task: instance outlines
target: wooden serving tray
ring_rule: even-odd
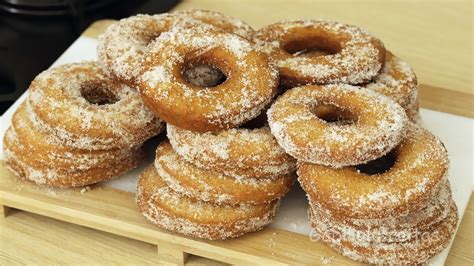
[[[76,189],[61,190],[36,185],[30,182],[23,182],[16,179],[0,161],[0,216],[7,217],[10,207],[46,216],[152,244],[157,246],[157,255],[161,260],[177,264],[184,264],[190,255],[195,255],[225,263],[236,264],[257,264],[276,265],[299,264],[358,264],[342,256],[321,242],[311,241],[310,236],[268,227],[261,231],[249,234],[239,238],[222,241],[209,241],[189,238],[160,229],[146,220],[137,210],[135,203],[135,194],[99,184],[91,186],[92,190]],[[420,93],[424,107],[473,117],[472,110],[464,107],[469,104],[467,98],[454,92],[435,87],[421,86]],[[95,38],[114,21],[107,20],[95,22],[82,36]],[[446,100],[457,101],[457,105],[446,104]]]
[[[190,254],[232,264],[261,264],[270,265],[309,264],[331,262],[345,264],[355,262],[339,255],[334,251],[320,242],[311,241],[308,236],[268,227],[261,231],[249,234],[239,238],[222,241],[209,241],[189,238],[160,229],[149,222],[138,212],[135,203],[135,194],[99,185],[91,186],[90,192],[83,189],[54,189],[44,186],[38,186],[30,182],[22,182],[12,175],[2,164],[0,168],[0,214],[6,218],[11,207],[107,232],[149,243],[157,246],[157,253],[160,259],[171,263],[184,264]]]

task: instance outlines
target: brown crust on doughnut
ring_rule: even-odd
[[[356,26],[321,20],[295,20],[293,21],[283,21],[265,27],[257,31],[254,39],[260,50],[264,51],[278,66],[280,70],[281,82],[287,86],[292,87],[310,84],[347,83],[352,84],[358,84],[369,81],[377,75],[385,60],[385,49],[382,42]],[[291,54],[303,49],[313,49],[330,51],[330,55],[317,56],[317,54],[301,56]],[[295,50],[289,52],[286,50]]]
[[[224,205],[214,205],[196,200],[179,194],[170,189],[157,173],[152,164],[141,174],[138,186],[137,201],[138,208],[148,220],[160,227],[165,229],[189,236],[213,240],[231,238],[240,236],[246,233],[257,231],[269,224],[275,215],[279,202],[275,201],[269,204],[232,206]]]
[[[367,263],[376,264],[421,264],[425,262],[448,246],[450,241],[454,235],[456,230],[458,219],[457,206],[452,202],[448,216],[442,221],[434,225],[427,231],[420,234],[417,238],[407,241],[402,242],[386,243],[380,242],[371,244],[367,246],[362,245],[361,241],[355,242],[350,241],[344,238],[345,232],[339,232],[333,228],[330,223],[324,223],[320,220],[313,218],[310,210],[310,226],[321,236],[323,241],[343,255],[355,260]]]
[[[176,152],[185,160],[201,168],[213,171],[221,172],[227,175],[248,178],[269,178],[289,174],[295,170],[296,166],[296,161],[283,150],[272,135],[268,127],[264,127],[250,130],[241,128],[225,130],[214,133],[196,133],[167,124],[167,135]]]
[[[82,62],[62,65],[43,72],[34,79],[29,88],[30,92],[26,105],[31,109],[30,117],[35,126],[48,132],[57,139],[57,142],[72,147],[91,150],[117,148],[129,148],[141,144],[149,138],[159,133],[164,128],[160,121],[145,105],[136,91],[111,79],[99,66],[96,62]],[[91,103],[81,94],[85,89],[95,92],[100,90],[107,91],[108,97],[115,98],[116,102],[101,105]]]
[[[382,156],[396,146],[403,136],[408,119],[403,109],[391,99],[385,96],[368,89],[344,84],[335,84],[322,86],[310,85],[291,89],[278,98],[267,113],[269,125],[272,133],[286,152],[299,160],[335,167],[340,167],[364,163]],[[346,125],[341,125],[337,123],[328,123],[314,114],[315,108],[322,105],[332,105],[350,113],[356,122]]]
[[[239,205],[242,204],[260,204],[272,202],[284,196],[292,186],[295,176],[290,174],[271,179],[267,178],[255,179],[242,178],[238,179],[215,172],[203,170],[181,159],[168,142],[162,142],[158,147],[156,152],[155,167],[159,175],[172,189],[181,194],[204,201],[219,204]]]
[[[45,132],[34,127],[27,113],[26,103],[22,102],[12,117],[12,127],[5,132],[4,145],[17,154],[24,154],[25,161],[34,166],[41,167],[48,165],[52,168],[66,170],[77,170],[90,168],[97,165],[103,165],[112,160],[119,161],[127,158],[137,151],[140,147],[135,147],[131,149],[88,150],[75,149],[58,144],[54,141],[50,141],[50,136]]]
[[[141,95],[145,102],[154,112],[168,123],[190,130],[199,132],[216,131],[235,127],[259,115],[263,109],[271,100],[276,91],[278,83],[278,72],[269,63],[265,55],[256,51],[251,43],[237,35],[221,32],[212,27],[202,25],[198,27],[175,27],[167,33],[163,33],[151,46],[143,65],[140,87]],[[206,63],[222,71],[227,77],[226,82],[211,88],[199,87],[188,83],[183,77],[182,72],[185,67],[193,63]]]
[[[402,106],[406,110],[416,102],[418,91],[418,86],[416,74],[410,66],[404,61],[394,55],[389,51],[387,51],[384,66],[379,74],[370,82],[363,87],[365,87],[386,95]]]
[[[344,217],[359,218],[384,218],[421,210],[437,192],[446,176],[449,163],[447,152],[441,141],[425,129],[412,124],[405,138],[394,150],[396,157],[395,164],[388,170],[382,174],[369,175],[362,173],[352,166],[339,169],[308,163],[301,163],[297,169],[298,179],[303,188],[313,200],[333,213]]]

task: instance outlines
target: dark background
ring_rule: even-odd
[[[167,12],[180,0],[137,0],[129,1],[105,0],[0,0],[0,115],[4,112],[27,88],[36,75],[50,66],[75,39],[94,21],[105,18],[118,19],[141,13],[153,14]]]

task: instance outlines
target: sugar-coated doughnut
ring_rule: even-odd
[[[258,231],[271,222],[279,205],[279,201],[275,201],[271,203],[258,205],[248,205],[248,204],[236,206],[224,205],[215,205],[197,200],[178,194],[169,187],[166,184],[157,173],[155,168],[151,164],[142,174],[139,181],[136,201],[140,212],[151,222],[164,229],[179,233],[188,236],[213,240],[237,237],[250,232]]]
[[[434,225],[439,223],[446,218],[449,214],[451,207],[453,201],[449,181],[446,180],[439,191],[429,202],[427,206],[418,211],[392,217],[381,219],[354,219],[332,215],[331,211],[326,209],[316,202],[309,198],[313,219],[321,220],[325,223],[331,224],[331,227],[340,232],[345,232],[346,238],[353,242],[360,242],[360,244],[368,245],[379,242],[389,243],[394,242],[401,242],[411,240],[430,230]]]
[[[281,81],[284,85],[292,87],[310,84],[318,84],[341,83],[358,84],[367,82],[377,75],[385,60],[385,49],[383,43],[378,39],[370,35],[365,31],[358,27],[341,23],[321,20],[295,20],[279,22],[265,27],[256,32],[254,39],[260,50],[265,52],[277,65],[280,71]],[[314,50],[324,50],[329,55],[322,55],[318,53],[300,54],[304,52],[310,52]]]
[[[316,234],[320,235],[321,240],[342,254],[354,260],[372,264],[383,265],[415,265],[422,264],[447,247],[455,233],[458,220],[457,206],[452,201],[449,210],[447,217],[440,222],[432,226],[429,230],[422,232],[416,238],[405,241],[386,243],[387,242],[366,243],[359,238],[357,242],[348,238],[350,232],[344,231],[340,231],[332,227],[331,223],[313,216],[312,210],[309,211],[310,219],[310,224]],[[355,232],[360,233],[357,229]]]
[[[20,153],[11,146],[19,141],[4,141],[4,146],[5,166],[20,179],[31,181],[39,185],[46,185],[54,187],[60,187],[64,188],[71,187],[79,187],[92,184],[109,179],[124,173],[136,167],[144,157],[143,151],[139,149],[131,153],[128,157],[121,159],[111,159],[100,165],[96,165],[86,169],[78,169],[74,168],[66,169],[53,168],[47,164],[41,164],[37,162],[33,164],[30,160],[31,154]],[[8,138],[7,134],[5,137]]]
[[[149,138],[159,133],[163,128],[161,121],[144,104],[137,91],[119,83],[108,76],[96,62],[89,61],[62,65],[43,72],[34,79],[29,88],[30,94],[26,103],[31,109],[31,118],[36,127],[48,132],[57,139],[57,142],[73,148],[94,150],[99,149],[122,148],[127,149],[141,144]]]
[[[132,156],[134,153],[139,152],[139,147],[134,147],[130,149],[120,149],[114,148],[106,150],[84,150],[71,148],[57,143],[44,131],[36,129],[30,119],[25,102],[22,102],[14,114],[12,120],[12,127],[7,130],[4,139],[4,145],[17,154],[22,154],[22,158],[31,165],[41,168],[47,165],[51,168],[65,170],[69,171],[74,170],[83,170],[98,166],[105,165],[112,161],[120,161]]]
[[[225,130],[219,131],[215,133],[202,133],[194,132],[176,127],[169,124],[167,126],[167,135],[175,151],[185,160],[201,168],[213,171],[218,171],[231,176],[247,178],[270,178],[288,174],[294,171],[296,167],[296,161],[283,150],[272,135],[268,127],[264,127],[255,129],[246,129],[242,128]]]
[[[199,132],[216,131],[236,127],[260,114],[264,107],[270,102],[276,91],[278,83],[278,73],[269,63],[265,55],[256,51],[251,43],[240,36],[219,31],[212,27],[202,25],[198,27],[174,27],[169,31],[160,35],[150,46],[145,60],[142,65],[141,82],[139,86],[142,97],[147,105],[159,116],[168,123],[186,129]],[[185,80],[182,73],[185,68],[195,64],[204,64],[213,66],[223,72],[227,79],[221,84],[214,87],[201,87],[191,84]]]
[[[436,137],[426,130],[414,124],[411,124],[405,137],[402,141],[393,151],[393,165],[385,172],[372,174],[361,171],[361,167],[351,166],[338,169],[311,163],[300,163],[297,172],[299,181],[303,188],[312,200],[334,213],[344,217],[355,218],[383,218],[395,216],[419,210],[425,206],[441,187],[446,177],[449,163],[447,152],[441,141]]]
[[[237,34],[245,38],[251,38],[254,32],[252,28],[244,22],[240,20],[226,16],[218,12],[201,10],[189,10],[175,13],[167,13],[155,15],[147,15],[141,14],[123,19],[109,26],[105,32],[99,36],[97,51],[99,60],[110,74],[120,81],[132,87],[136,86],[140,71],[141,62],[149,44],[154,40],[162,33],[168,30],[183,19],[192,19],[212,25],[224,31]]]
[[[333,84],[324,86],[310,85],[293,88],[279,97],[267,112],[269,125],[272,133],[286,152],[299,160],[335,167],[360,164],[380,157],[396,146],[403,136],[408,119],[403,109],[391,99],[368,89],[344,84]],[[342,110],[353,122],[348,124],[330,123],[317,116],[314,111],[320,106],[324,105],[335,106]]]
[[[418,91],[417,78],[415,73],[411,67],[404,61],[392,54],[391,52],[387,51],[384,65],[380,73],[370,82],[364,85],[365,87],[383,94],[391,98],[403,107],[405,110],[414,104],[417,98]]]
[[[272,202],[280,198],[286,194],[292,185],[295,179],[295,175],[289,174],[283,175],[272,179],[268,178],[255,179],[243,178],[237,178],[219,173],[201,169],[181,159],[168,142],[162,142],[158,147],[156,152],[155,167],[161,178],[174,190],[184,195],[204,201],[219,204],[239,205],[242,204],[262,204]]]

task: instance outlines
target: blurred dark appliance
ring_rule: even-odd
[[[149,0],[120,1],[116,0],[0,0],[0,115],[4,112],[27,88],[34,77],[53,63],[56,58],[77,38],[83,30],[96,20],[106,18],[118,19],[140,13],[146,13],[150,14],[168,12],[179,0],[161,0],[157,1]]]

